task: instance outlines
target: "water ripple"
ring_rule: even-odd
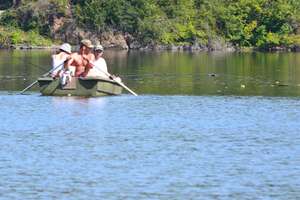
[[[0,121],[0,193],[1,199],[167,199],[300,199],[300,183],[297,178],[300,174],[299,144],[300,140],[299,111],[300,104],[298,98],[246,97],[216,96],[141,96],[137,98],[128,95],[104,98],[72,98],[42,97],[34,93],[28,96],[0,94]]]

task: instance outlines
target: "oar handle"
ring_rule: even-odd
[[[61,64],[54,68],[50,70],[46,73],[42,75],[43,77],[47,76],[60,67],[65,63],[65,61],[61,63]],[[35,81],[28,86],[19,93],[22,94],[26,91],[32,87],[37,83],[38,83],[38,80]]]

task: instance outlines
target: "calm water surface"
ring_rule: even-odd
[[[121,76],[126,84],[136,91],[141,94],[180,95],[237,95],[250,96],[254,95],[265,96],[300,96],[300,53],[206,53],[160,52],[153,53],[149,52],[132,52],[128,53],[124,51],[106,51],[105,55],[110,71]],[[0,90],[9,91],[19,91],[23,89],[41,75],[50,69],[51,61],[50,59],[51,51],[0,51]],[[37,91],[38,87],[33,89]]]
[[[105,98],[43,97],[35,89],[26,95],[16,95],[19,91],[48,69],[50,52],[12,52],[2,51],[0,55],[0,142],[0,199],[163,199],[167,200],[198,199],[300,199],[300,127],[299,123],[300,115],[300,54],[234,54],[142,53],[107,52],[106,58],[112,72],[120,74],[128,85],[141,95],[137,97],[126,95]]]

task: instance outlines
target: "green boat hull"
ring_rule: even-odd
[[[116,83],[116,82],[109,79],[101,78],[97,77],[77,78],[74,77],[70,83],[65,86],[61,86],[59,79],[54,79],[50,77],[43,77],[38,79],[41,94],[47,96],[77,96],[94,97],[112,95],[120,95],[123,88]]]

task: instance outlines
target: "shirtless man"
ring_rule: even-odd
[[[90,40],[85,40],[87,39],[83,40],[82,40],[80,44],[80,48],[78,53],[72,53],[70,58],[65,67],[67,68],[74,67],[75,67],[75,77],[84,77],[88,74],[89,70],[93,67],[92,63],[95,59],[95,57],[92,51],[93,46]]]

